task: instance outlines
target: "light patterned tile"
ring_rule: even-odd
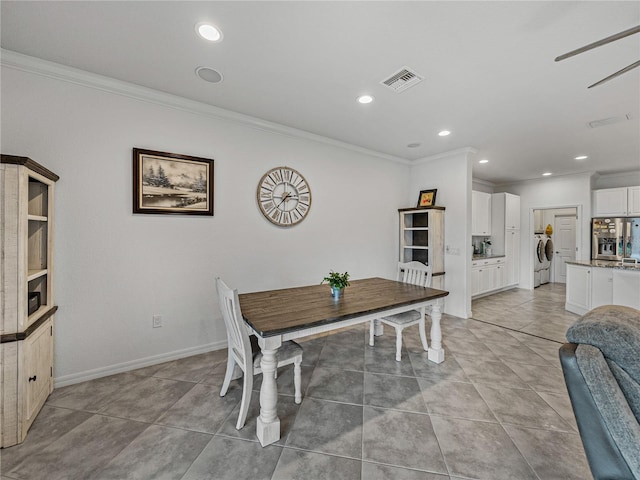
[[[191,465],[181,480],[201,480],[205,479],[228,480],[248,479],[257,480],[270,480],[282,452],[282,447],[273,445],[262,447],[259,442],[252,442],[224,437],[214,436],[198,457]]]
[[[54,442],[49,445],[37,454],[24,459],[6,474],[9,476],[14,475],[18,478],[33,480],[86,480],[90,474],[103,469],[120,451],[134,440],[149,424],[123,419],[94,414],[91,418],[74,428]]]
[[[407,377],[391,375],[381,375],[366,373],[364,379],[364,404],[370,406],[380,407],[392,409],[426,413],[427,408],[423,398],[418,380],[414,377]]]
[[[362,406],[338,403],[309,398],[305,398],[301,406],[293,426],[289,434],[286,445],[290,447],[359,459],[362,453],[362,435],[363,421]]]
[[[592,478],[579,435],[575,434],[506,425],[505,429],[518,448],[541,479],[549,479],[556,478],[566,480],[582,480]]]
[[[419,378],[418,381],[421,388],[423,397],[427,404],[428,412],[432,414],[455,417],[496,422],[496,418],[473,384],[461,382],[445,381],[438,379]]]
[[[493,480],[539,480],[536,475],[500,424],[433,416],[432,422],[450,474],[467,478]]]
[[[429,415],[369,407],[365,407],[364,412],[363,441],[362,446],[363,460],[373,461],[400,467],[410,467],[415,469],[437,473],[447,473],[447,471]]]
[[[558,413],[552,408],[533,390],[511,389],[486,385],[477,385],[477,390],[501,423],[559,431],[572,431],[570,425],[566,423]]]
[[[285,448],[281,455],[271,480],[324,480],[328,479],[345,480],[359,480],[361,478],[361,461],[342,457],[311,452],[289,449]],[[364,476],[365,479],[370,480],[370,477]]]
[[[192,463],[200,454],[211,439],[211,435],[155,425],[151,425],[103,468],[88,478],[92,480],[152,479],[171,478],[177,479],[181,478]]]

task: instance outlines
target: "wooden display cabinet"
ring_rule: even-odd
[[[0,259],[0,279],[3,296],[0,309],[0,447],[8,447],[22,442],[35,418],[53,389],[53,337],[54,315],[58,307],[54,305],[53,282],[53,225],[54,185],[59,177],[41,165],[28,158],[2,154],[0,164],[0,221],[2,248]]]
[[[435,207],[411,208],[399,209],[400,223],[400,248],[399,257],[401,262],[419,261],[432,267],[432,288],[444,289],[444,215],[445,207]]]

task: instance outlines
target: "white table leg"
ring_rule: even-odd
[[[259,342],[262,352],[261,367],[263,374],[262,383],[260,393],[260,415],[257,420],[256,434],[260,442],[263,447],[273,443],[280,439],[280,420],[277,415],[277,388],[275,375],[277,368],[277,350],[281,343],[279,338],[277,339],[270,338],[264,339],[259,338]]]
[[[374,322],[374,336],[382,336],[384,333],[384,325],[379,321],[381,320],[376,319]]]
[[[441,303],[437,302],[432,305],[431,316],[432,323],[430,332],[431,336],[431,345],[428,351],[428,359],[436,363],[442,363],[444,360],[444,351],[442,347],[442,336],[440,324],[441,318]]]

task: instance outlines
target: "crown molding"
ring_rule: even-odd
[[[574,177],[586,177],[590,180],[595,173],[596,172],[590,171],[584,171],[582,172],[573,173],[567,174],[559,174],[546,177],[540,177],[532,178],[510,182],[495,184],[495,187],[502,188],[515,185],[528,184],[532,184],[544,182],[549,182],[553,181],[557,179],[568,179]]]
[[[472,179],[472,183],[474,183],[490,187],[495,187],[496,185],[495,183],[490,181],[478,178],[473,177]]]
[[[453,150],[430,156],[421,158],[413,162],[412,165],[418,165],[428,163],[432,161],[455,156],[468,155],[476,155],[478,151],[474,148],[470,147],[464,147],[462,148]]]
[[[315,142],[405,165],[414,164],[407,159],[371,150],[358,146],[266,120],[235,112],[211,105],[111,78],[93,73],[0,48],[0,65],[17,70],[74,84],[190,113],[225,121],[268,132]]]

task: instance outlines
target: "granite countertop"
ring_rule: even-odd
[[[472,260],[481,260],[485,259],[502,258],[506,256],[503,254],[483,255],[479,255],[475,254],[472,256]]]
[[[574,265],[595,267],[606,268],[618,269],[631,270],[636,270],[640,271],[640,263],[636,264],[630,263],[625,263],[624,265],[619,261],[593,260],[582,261],[577,260],[573,261],[566,261],[566,263]]]

